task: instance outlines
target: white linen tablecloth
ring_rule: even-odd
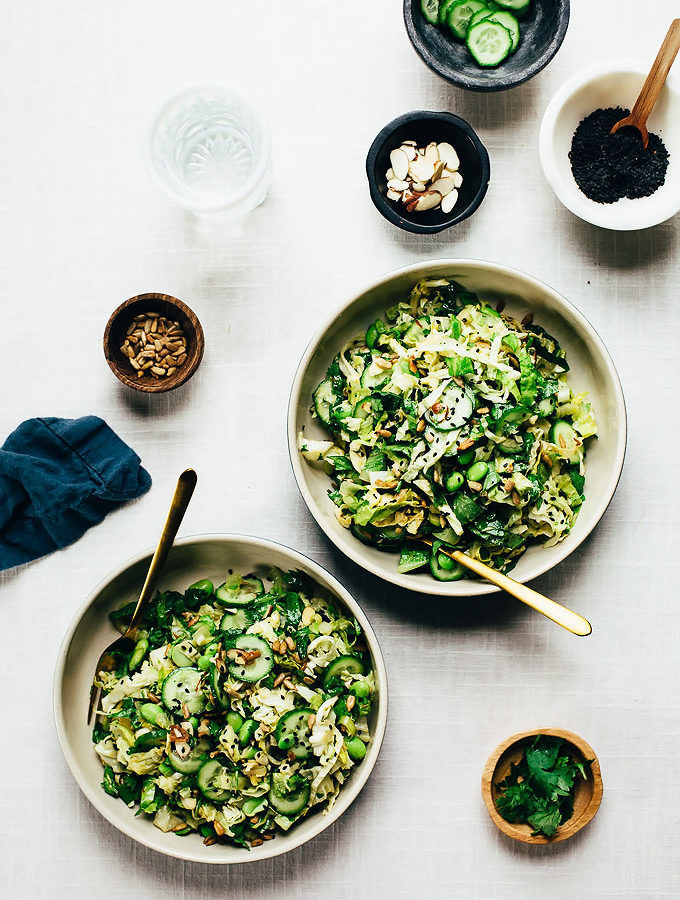
[[[433,898],[558,900],[679,897],[680,790],[678,490],[673,449],[680,436],[677,408],[680,268],[677,219],[641,233],[608,233],[585,224],[561,207],[543,178],[536,149],[540,118],[551,95],[568,77],[596,60],[631,57],[649,66],[678,4],[669,0],[643,5],[626,0],[574,1],[566,42],[550,66],[525,86],[502,93],[474,94],[451,88],[423,65],[407,41],[398,0],[220,2],[165,0],[47,3],[6,0],[2,5],[0,188],[0,293],[3,325],[1,437],[28,416],[99,414],[138,451],[155,480],[149,495],[113,514],[69,549],[1,576],[0,890],[6,898],[258,898]],[[332,548],[303,506],[288,463],[284,426],[289,387],[298,361],[311,335],[362,283],[409,262],[445,256],[482,257],[526,270],[561,291],[583,311],[602,335],[619,369],[628,403],[630,435],[623,479],[612,505],[590,540],[534,586],[590,618],[593,636],[579,640],[505,596],[451,602],[411,595],[366,575]],[[287,542],[331,569],[361,601],[382,642],[390,677],[390,717],[383,752],[368,785],[347,814],[307,846],[271,861],[224,868],[181,863],[137,846],[102,819],[80,794],[61,755],[52,718],[52,676],[61,637],[82,599],[110,569],[156,540],[177,473],[195,466],[200,480],[181,534],[235,530]],[[150,119],[167,96],[186,83],[221,81],[248,89],[270,118],[274,142],[274,178],[268,198],[238,235],[220,228],[207,235],[155,190],[145,171],[143,152]],[[370,204],[364,172],[365,153],[378,130],[394,116],[413,108],[450,109],[469,120],[489,149],[493,177],[486,200],[472,219],[435,237],[415,237],[386,224]],[[601,812],[575,839],[550,847],[529,847],[504,840],[483,808],[478,783],[490,750],[514,731],[554,724],[585,736],[600,756],[605,789]],[[104,362],[100,341],[108,315],[123,299],[148,290],[182,297],[198,313],[206,333],[205,361],[186,389],[156,397],[138,395],[118,384]]]

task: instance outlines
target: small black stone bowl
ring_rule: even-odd
[[[406,30],[415,50],[430,69],[452,84],[471,91],[498,91],[517,86],[527,81],[547,66],[563,42],[569,20],[570,0],[533,0],[526,14],[520,20],[520,42],[517,50],[495,68],[483,68],[477,64],[464,43],[454,38],[447,27],[434,25],[428,22],[422,13],[420,0],[404,0],[403,9]]]
[[[480,205],[487,191],[490,175],[490,165],[487,151],[475,132],[465,120],[449,112],[413,111],[402,115],[390,122],[379,132],[368,152],[366,166],[371,198],[378,211],[391,223],[407,231],[418,234],[431,234],[439,232],[471,216]],[[410,213],[402,202],[388,199],[386,173],[390,167],[390,153],[406,140],[415,140],[421,148],[433,141],[451,143],[460,158],[460,171],[463,181],[459,191],[458,201],[451,212],[445,213],[438,209]]]

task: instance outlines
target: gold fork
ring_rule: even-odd
[[[140,623],[145,607],[151,597],[196,485],[197,475],[193,469],[187,469],[180,474],[167,517],[159,541],[152,559],[132,617],[123,635],[109,645],[102,653],[96,667],[90,694],[87,722],[91,721],[93,711],[97,705],[101,690],[96,684],[97,675],[102,671],[113,671],[117,667],[116,654],[121,655],[129,654],[134,648]]]
[[[460,551],[441,547],[438,551],[500,588],[577,636],[588,636],[592,631],[592,626],[583,616],[563,606],[523,584],[512,579],[500,572]],[[426,538],[413,537],[413,541],[432,547],[433,541]]]

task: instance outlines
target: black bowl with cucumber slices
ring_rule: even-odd
[[[473,91],[498,91],[517,86],[527,81],[547,66],[562,44],[568,26],[570,7],[569,0],[404,0],[404,19],[408,35],[416,51],[429,68],[454,85]]]

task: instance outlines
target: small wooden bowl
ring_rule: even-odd
[[[202,327],[194,312],[180,300],[169,295],[158,293],[144,293],[128,299],[113,312],[106,325],[103,341],[104,353],[109,366],[118,379],[126,385],[141,392],[152,393],[164,392],[175,389],[192,377],[201,362],[204,350],[204,336]],[[156,312],[173,321],[177,321],[182,329],[187,342],[187,358],[171,376],[158,378],[146,374],[140,377],[120,348],[124,341],[128,330],[136,314]]]
[[[496,748],[487,761],[482,777],[482,795],[490,817],[502,833],[518,841],[533,844],[552,844],[570,838],[591,821],[600,806],[603,790],[600,768],[595,752],[589,744],[577,735],[564,729],[542,728],[513,735]],[[494,802],[502,792],[495,786],[508,775],[512,763],[519,763],[525,748],[538,734],[559,737],[565,741],[565,748],[574,758],[583,763],[592,760],[591,766],[586,769],[587,776],[585,780],[579,777],[575,784],[574,809],[572,817],[561,825],[553,838],[533,834],[531,825],[507,822],[498,812]]]

